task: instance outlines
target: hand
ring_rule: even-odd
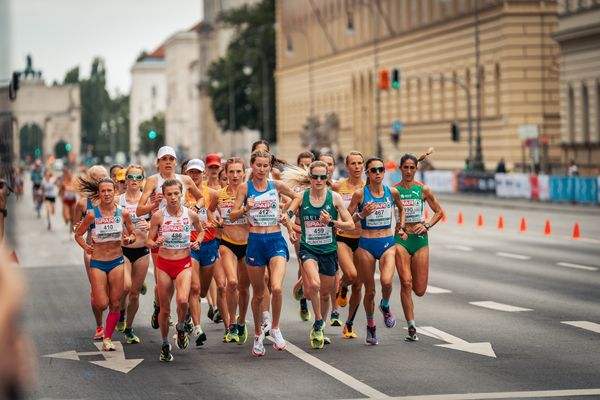
[[[367,202],[363,208],[363,211],[360,213],[363,217],[364,218],[369,215],[373,213],[375,211],[376,207],[375,203],[373,201],[369,201],[368,204]]]
[[[197,241],[195,241],[191,243],[190,248],[193,250],[198,250],[200,247],[200,243]]]
[[[161,193],[155,193],[154,195],[154,199],[151,203],[155,206],[153,207],[159,207],[161,202],[164,198],[164,195]],[[152,196],[151,197],[152,199]]]
[[[73,232],[76,232],[79,227],[83,221],[83,219],[73,225]]]
[[[289,230],[289,237],[291,242],[293,243],[297,243],[299,239],[299,238],[295,231],[292,229],[293,230]]]
[[[159,247],[164,243],[165,239],[163,236],[158,236],[154,243],[154,248]]]
[[[91,254],[93,253],[93,249],[94,249],[92,245],[87,245],[84,250],[87,254]]]
[[[287,226],[291,222],[288,215],[287,216],[287,212],[283,211],[285,212],[280,212],[279,219],[278,217],[278,222],[282,224]]]
[[[131,244],[130,237],[128,233],[123,232],[121,238],[122,246],[126,246]]]
[[[417,223],[419,224],[414,225],[412,229],[415,234],[421,235],[427,233],[427,229],[425,227],[422,223]]]
[[[141,231],[147,231],[149,228],[149,223],[145,220],[142,219],[135,224],[136,229],[140,230]]]
[[[246,200],[246,205],[244,206],[244,210],[245,214],[247,212],[254,207],[255,203],[255,201],[254,197],[248,197]]]
[[[218,228],[223,228],[224,224],[224,222],[222,218],[220,217],[215,217],[215,223],[216,223],[215,227]]]
[[[322,210],[319,217],[319,221],[327,225],[328,224],[332,221],[331,215],[326,211],[324,210]]]

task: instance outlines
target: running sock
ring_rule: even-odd
[[[369,314],[371,315],[367,315],[367,326],[370,327],[375,327],[376,325],[375,323],[373,314]]]
[[[106,331],[104,337],[107,338],[111,339],[114,331],[119,319],[119,312],[117,311],[109,311],[106,318]]]
[[[125,320],[125,310],[120,310],[119,322],[124,322]]]
[[[347,318],[347,323],[353,323],[353,321],[355,317],[359,307],[359,305],[356,305],[353,312],[350,313],[348,319]]]
[[[323,319],[320,319],[315,321],[313,327],[317,330],[321,330],[324,324]]]
[[[407,323],[408,327],[416,327],[415,321],[413,320],[407,320]]]
[[[389,300],[387,299],[382,299],[380,303],[380,305],[383,307],[387,307],[385,308],[389,307]]]
[[[268,311],[264,311],[262,314],[263,317],[263,321],[269,319],[270,321],[271,317],[271,313]]]
[[[131,333],[132,332],[132,328],[125,328],[124,333],[125,335],[126,333],[126,335]]]
[[[183,331],[184,329],[184,324],[182,323],[177,323],[176,326],[177,331]]]
[[[162,344],[165,345],[169,345],[168,335],[167,337],[163,337],[162,340]]]
[[[196,331],[200,334],[204,332],[203,331],[200,324],[196,325],[195,324],[194,331]]]
[[[303,309],[307,309],[308,307],[307,303],[307,299],[306,298],[302,298],[300,301],[300,307]]]

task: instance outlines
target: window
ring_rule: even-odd
[[[485,116],[486,112],[486,93],[485,70],[484,66],[480,66],[479,72],[480,96],[480,114],[482,117]]]
[[[156,98],[157,93],[157,89],[155,85],[154,84],[151,88],[151,94],[152,98]]]
[[[590,142],[590,137],[589,114],[589,98],[587,86],[586,84],[582,84],[582,107],[581,105],[582,112],[582,124],[583,142],[587,144]]]
[[[494,79],[495,89],[494,87],[495,97],[495,112],[497,116],[499,116],[501,112],[501,89],[500,80],[501,78],[500,67],[499,63],[496,63],[495,68]]]
[[[568,91],[568,113],[567,117],[568,121],[568,126],[567,139],[569,143],[573,143],[575,140],[575,111],[574,96],[574,92],[572,86],[569,86]]]

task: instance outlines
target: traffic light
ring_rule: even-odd
[[[71,145],[68,143],[66,143],[65,146],[65,150],[68,152],[72,151],[71,150]]]
[[[454,122],[452,123],[451,124],[451,139],[453,142],[457,142],[460,141],[460,131],[458,123]]]
[[[40,148],[36,148],[34,151],[34,155],[37,157],[40,157],[41,155],[41,150]]]
[[[393,68],[395,69],[392,69],[392,87],[395,89],[399,89],[400,85],[400,73],[398,69],[397,68]]]
[[[148,134],[149,139],[153,140],[154,139],[157,137],[157,133],[153,130],[151,130]]]
[[[386,69],[382,69],[380,70],[379,81],[379,89],[382,90],[389,90],[390,85],[389,78],[389,71]]]

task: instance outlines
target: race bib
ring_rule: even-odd
[[[190,222],[188,218],[183,218],[178,221],[166,221],[161,227],[161,234],[165,240],[161,247],[168,249],[184,249],[189,247],[190,243]]]
[[[421,212],[422,208],[422,199],[407,199],[402,201],[403,207],[405,211],[405,223],[417,223],[422,221],[422,216]]]
[[[392,222],[392,204],[388,201],[384,202],[375,202],[375,210],[369,215],[365,218],[366,226],[370,228],[374,228],[381,227],[390,226]]]
[[[278,224],[279,214],[279,205],[277,192],[273,189],[254,198],[255,202],[254,206],[249,210],[247,214],[251,220],[253,226],[275,226]]]
[[[235,221],[233,222],[230,221],[230,216],[231,212],[234,202],[232,201],[222,201],[220,207],[220,211],[223,221],[224,225],[240,225],[247,224],[247,219],[245,215],[243,215]]]
[[[307,244],[312,245],[320,245],[329,244],[333,242],[333,229],[325,224],[318,220],[304,222],[305,234],[305,240]]]
[[[107,217],[95,218],[95,241],[99,242],[120,241],[123,230],[122,220],[122,216],[113,216],[111,217]]]

